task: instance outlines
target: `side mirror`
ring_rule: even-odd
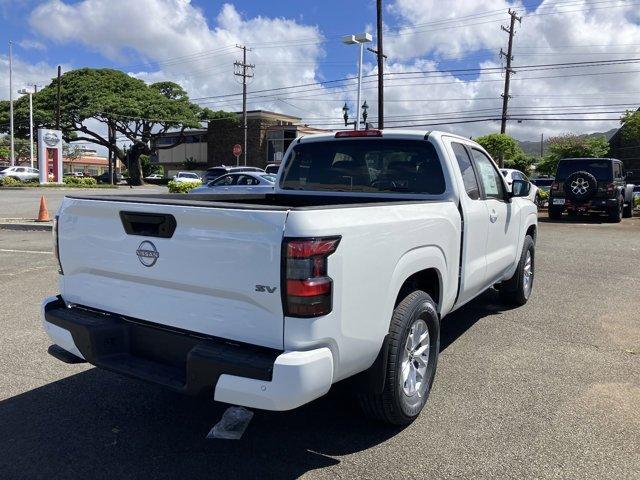
[[[531,185],[529,182],[522,180],[513,180],[511,187],[511,197],[525,197],[529,195],[531,189]]]

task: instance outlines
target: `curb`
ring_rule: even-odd
[[[53,224],[44,222],[40,223],[30,222],[32,223],[0,223],[0,230],[26,231],[52,231]]]

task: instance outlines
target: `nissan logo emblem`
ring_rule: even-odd
[[[147,267],[151,267],[155,265],[159,257],[159,253],[153,243],[149,241],[142,241],[136,251],[137,256],[142,264]]]
[[[52,132],[47,132],[46,134],[45,132],[43,139],[45,143],[46,144],[50,147],[54,147],[57,146],[60,140],[58,135]]]

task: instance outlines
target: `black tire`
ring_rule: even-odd
[[[555,220],[561,220],[563,211],[564,210],[561,206],[560,208],[556,207],[549,206],[548,211],[548,215],[550,219]]]
[[[408,425],[416,419],[422,410],[428,398],[433,381],[435,376],[440,343],[440,323],[435,303],[428,294],[423,291],[417,290],[409,294],[397,305],[392,316],[388,339],[389,343],[388,348],[384,390],[380,394],[370,393],[362,393],[358,395],[358,400],[363,411],[370,418],[390,424],[399,426]],[[405,391],[406,384],[401,387],[401,381],[403,357],[408,355],[406,347],[408,337],[412,328],[417,326],[421,321],[425,324],[429,334],[428,341],[429,348],[426,369],[418,390],[413,395],[408,395]],[[412,361],[409,356],[409,365],[417,365],[418,361]]]
[[[634,198],[632,197],[628,205],[625,207],[623,209],[622,217],[625,218],[633,218]]]
[[[622,219],[623,213],[623,200],[619,199],[617,206],[613,207],[608,210],[608,218],[611,223],[620,223]]]
[[[523,247],[517,268],[514,274],[509,280],[502,282],[499,286],[499,293],[502,301],[507,304],[517,306],[521,306],[527,303],[532,291],[535,274],[535,244],[532,237],[527,235],[524,241]],[[528,276],[528,282],[524,279]]]
[[[584,202],[589,200],[597,193],[598,185],[596,178],[591,173],[584,171],[578,171],[568,176],[564,183],[565,197],[575,202]]]

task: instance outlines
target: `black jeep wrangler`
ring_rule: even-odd
[[[626,183],[623,164],[620,160],[607,158],[570,158],[559,161],[554,181],[550,188],[549,209],[549,219],[561,219],[563,211],[573,215],[595,211],[607,213],[610,221],[619,223],[623,217],[628,218],[632,216],[634,207],[633,192],[634,186]]]

